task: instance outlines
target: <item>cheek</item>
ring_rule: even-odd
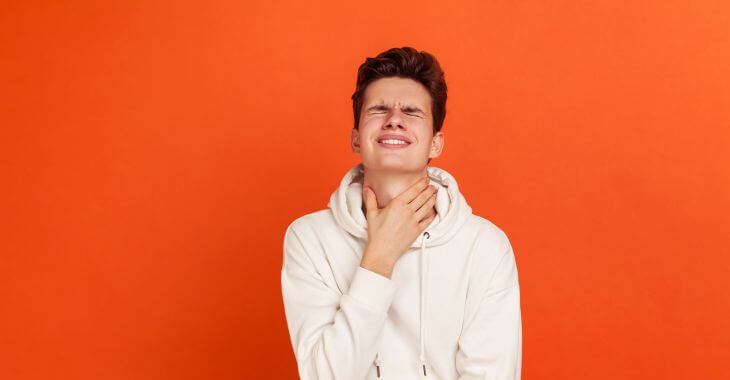
[[[370,118],[365,120],[359,125],[360,135],[362,140],[370,140],[376,137],[380,129],[379,125],[381,125],[380,121]]]
[[[378,126],[382,124],[384,117],[385,116],[379,115],[369,115],[362,117],[360,121],[360,125],[371,126]]]
[[[414,130],[416,137],[420,144],[424,145],[422,144],[430,145],[431,141],[433,137],[432,127],[427,122],[421,121],[417,124],[413,123],[415,128]]]

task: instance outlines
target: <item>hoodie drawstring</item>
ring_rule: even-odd
[[[424,232],[421,242],[421,286],[420,319],[420,359],[424,376],[427,376],[426,369],[424,335],[424,321],[426,297],[426,288],[427,266],[427,258],[425,252],[425,243],[426,239],[430,238],[430,233]]]
[[[424,321],[426,298],[427,300],[426,291],[426,280],[428,268],[427,257],[425,254],[425,241],[430,238],[430,232],[424,232],[421,242],[421,246],[420,250],[421,254],[420,260],[421,266],[420,270],[421,280],[421,287],[420,314],[419,318],[420,330],[420,354],[419,358],[422,366],[423,375],[427,376],[425,356],[424,333]],[[376,374],[379,379],[381,374],[380,372],[381,362],[379,358],[379,351],[376,354],[374,363],[376,367]]]
[[[381,362],[379,358],[379,353],[376,353],[375,363],[376,369],[376,374],[379,379],[380,377],[380,368]]]

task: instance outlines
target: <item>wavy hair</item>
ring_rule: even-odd
[[[435,57],[430,53],[423,51],[419,51],[411,47],[403,47],[401,48],[392,48],[380,53],[375,58],[369,57],[360,66],[357,73],[356,89],[352,96],[354,116],[354,127],[358,130],[361,110],[363,104],[365,91],[368,85],[375,80],[388,77],[399,77],[412,79],[423,85],[430,95],[433,123],[433,133],[435,134],[441,130],[446,113],[445,105],[447,97],[447,88],[444,78],[444,73]]]

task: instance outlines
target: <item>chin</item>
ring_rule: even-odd
[[[363,160],[364,166],[371,170],[387,170],[397,172],[397,171],[408,172],[416,172],[424,170],[427,166],[427,160],[416,162],[390,158],[391,157],[386,157],[386,158],[374,160]]]

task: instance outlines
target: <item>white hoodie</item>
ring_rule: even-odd
[[[362,163],[347,172],[330,199],[328,208],[299,217],[288,226],[284,239],[284,255],[281,277],[283,299],[288,327],[301,379],[307,380],[416,379],[520,379],[522,338],[519,284],[515,259],[509,240],[503,231],[487,220],[474,214],[449,173],[432,165],[426,168],[432,183],[439,187],[436,203],[437,217],[397,262],[389,279],[359,266],[367,240],[367,222],[362,210]]]

